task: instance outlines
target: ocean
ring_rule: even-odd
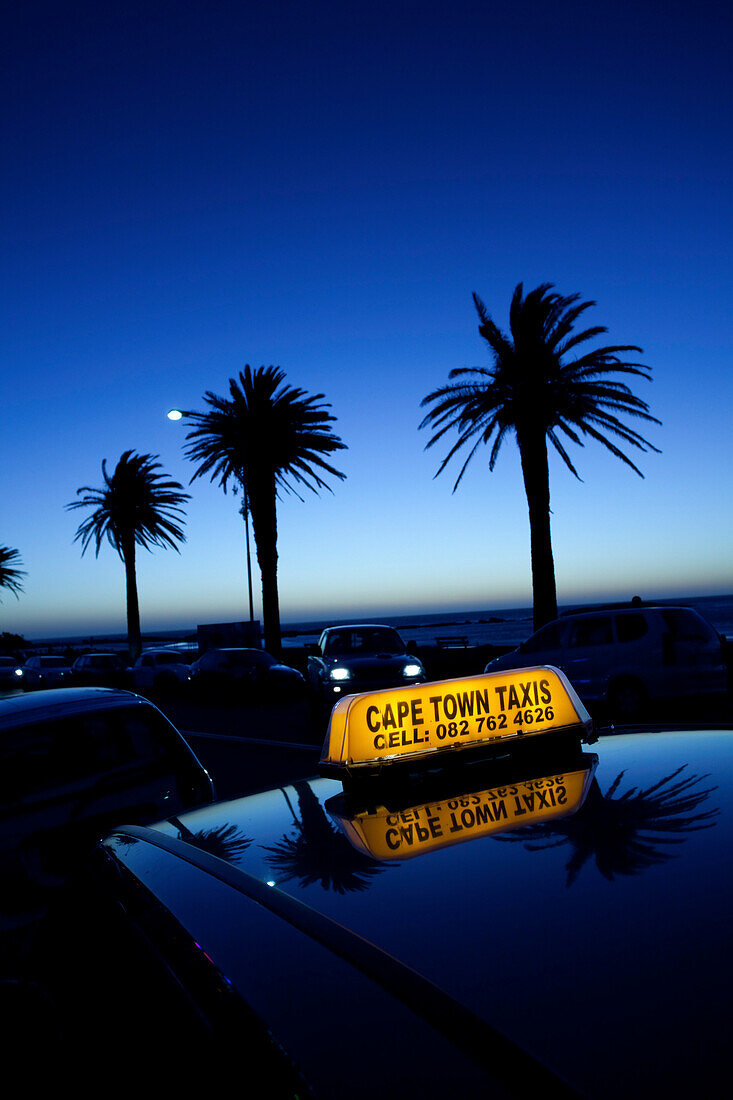
[[[284,650],[317,642],[323,627],[358,622],[378,622],[394,626],[406,642],[412,641],[421,646],[436,644],[438,639],[453,639],[469,645],[493,645],[513,649],[532,633],[532,607],[522,607],[433,613],[422,612],[406,615],[367,615],[342,619],[328,618],[298,622],[282,622],[282,642]],[[648,603],[690,606],[696,608],[719,633],[733,640],[733,594],[662,599]],[[35,645],[56,648],[63,646],[125,649],[126,634],[97,634],[93,636],[58,637],[35,640]],[[189,629],[149,632],[142,634],[145,648],[194,637],[197,629],[193,624]],[[588,609],[604,605],[594,604],[560,605],[560,612],[582,606]]]
[[[283,648],[294,647],[317,641],[321,631],[325,626],[345,624],[358,621],[376,621],[394,626],[406,642],[413,640],[419,645],[434,645],[439,638],[464,639],[470,645],[490,644],[505,647],[516,647],[533,632],[531,607],[506,609],[490,609],[433,614],[417,613],[412,615],[368,616],[339,620],[335,619],[283,624]],[[728,595],[663,599],[647,602],[662,605],[681,605],[694,607],[708,620],[719,633],[733,639],[733,594]],[[560,605],[559,612],[583,606],[589,610],[602,605],[592,604],[584,605]]]

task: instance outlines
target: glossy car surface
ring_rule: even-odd
[[[182,1032],[183,1000],[160,1010],[158,1025],[175,1018],[167,1047],[157,1031],[157,1056],[165,1060],[185,1033],[187,1052],[205,1051],[212,1069],[246,1049],[249,1071],[277,1047],[269,1094],[335,1097],[497,1095],[669,1096],[714,1095],[730,1064],[728,1006],[733,967],[733,886],[728,863],[733,834],[733,731],[703,729],[609,736],[588,747],[529,739],[496,759],[430,771],[424,779],[346,790],[338,780],[318,778],[192,812],[149,828],[119,828],[105,842],[91,880],[111,903],[117,930],[98,957],[111,967],[131,924],[155,944],[153,964],[131,969],[130,1005],[154,995],[166,964],[204,1016],[199,1028],[188,1015]],[[133,1012],[123,1016],[129,1051],[146,1036]]]
[[[194,662],[191,668],[193,687],[204,693],[241,692],[247,695],[255,694],[266,697],[276,697],[282,694],[303,694],[305,687],[305,679],[299,671],[277,660],[264,650],[244,647],[210,649]]]
[[[728,676],[720,637],[697,611],[690,608],[666,606],[626,607],[565,615],[542,627],[517,649],[490,661],[485,668],[487,672],[547,664],[562,668],[585,703],[605,703],[621,718],[630,719],[641,713],[649,701],[725,693]]]
[[[29,658],[22,667],[23,674],[21,682],[24,690],[44,689],[70,685],[72,675],[71,664],[65,657],[50,655],[43,655]]]
[[[322,632],[315,653],[308,657],[307,672],[309,686],[316,700],[329,708],[345,695],[401,685],[419,683],[425,680],[425,672],[421,662],[407,652],[407,648],[397,631],[391,627],[377,624],[357,624],[348,626],[330,627]]]
[[[0,812],[0,852],[12,867],[23,865],[29,852],[36,858],[39,846],[73,846],[74,840],[100,834],[121,821],[149,822],[169,813],[169,806],[177,812],[214,799],[212,781],[180,734],[153,704],[129,692],[102,688],[67,688],[0,699],[0,756],[3,796]]]

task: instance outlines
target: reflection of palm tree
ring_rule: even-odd
[[[658,423],[648,412],[648,405],[613,375],[633,375],[649,379],[649,368],[622,360],[618,354],[642,350],[634,346],[608,346],[575,355],[579,344],[607,331],[599,325],[573,334],[573,326],[581,314],[595,303],[580,302],[577,294],[562,298],[546,283],[524,295],[521,282],[514,291],[509,314],[511,336],[505,335],[492,320],[478,295],[472,296],[480,319],[479,332],[487,343],[494,362],[490,368],[456,368],[449,373],[450,382],[427,395],[421,404],[433,406],[419,426],[436,429],[427,446],[431,447],[455,428],[458,437],[439,468],[439,474],[462,448],[470,447],[453,489],[481,445],[492,443],[488,467],[492,470],[505,437],[516,435],[529,511],[535,629],[558,614],[550,526],[550,498],[547,442],[551,444],[573,474],[579,476],[563,444],[567,440],[583,446],[583,437],[595,439],[638,474],[643,475],[613,439],[643,451],[658,450],[619,418],[623,415]]]
[[[307,781],[293,783],[297,792],[300,818],[291,810],[297,829],[296,837],[284,836],[280,842],[272,846],[265,846],[265,850],[271,853],[266,859],[276,872],[288,877],[296,877],[303,886],[318,882],[326,889],[331,889],[340,894],[366,890],[372,878],[386,869],[387,865],[375,861],[355,849],[338,829],[332,825]]]
[[[229,862],[237,862],[238,858],[248,849],[252,842],[251,838],[246,837],[234,824],[223,824],[215,828],[190,831],[177,817],[171,817],[170,821],[178,829],[180,839],[184,840],[191,845]]]
[[[176,543],[184,540],[181,507],[189,498],[182,485],[159,474],[160,464],[155,461],[156,456],[128,451],[122,454],[112,474],[108,476],[105,459],[102,463],[104,486],[100,488],[82,487],[76,491],[82,498],[67,505],[67,509],[90,508],[95,509],[78,528],[74,539],[82,542],[82,556],[93,541],[97,556],[105,537],[117,552],[125,567],[129,656],[134,662],[142,649],[136,570],[136,545],[151,550],[153,546],[178,548]]]
[[[572,885],[585,863],[593,858],[599,871],[608,881],[620,874],[626,875],[637,874],[649,867],[672,858],[672,852],[664,849],[664,845],[682,844],[687,833],[711,827],[720,811],[716,808],[694,813],[716,787],[701,790],[698,786],[707,776],[690,775],[679,779],[686,764],[645,789],[632,787],[615,797],[625,772],[619,773],[604,797],[595,779],[585,802],[577,814],[557,821],[534,825],[495,837],[499,841],[522,842],[528,851],[539,851],[568,844],[573,851],[566,865],[566,886]]]
[[[294,486],[303,486],[315,492],[328,486],[321,475],[327,474],[343,480],[344,475],[323,458],[346,446],[332,431],[331,423],[336,419],[326,411],[330,406],[321,402],[323,394],[307,395],[305,391],[284,384],[285,374],[277,367],[261,367],[253,371],[248,364],[237,380],[229,379],[230,399],[208,392],[203,395],[210,411],[184,413],[194,426],[188,434],[187,457],[199,464],[191,481],[207,473],[226,491],[229,483],[241,487],[252,520],[258,562],[262,580],[262,605],[266,648],[272,653],[279,653],[281,645],[277,575],[277,497],[281,491],[295,492]]]

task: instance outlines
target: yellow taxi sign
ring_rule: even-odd
[[[553,666],[538,666],[453,680],[433,682],[345,697],[333,708],[320,762],[321,771],[371,769],[393,763],[428,757],[445,750],[471,748],[500,741],[571,730],[581,736],[590,733],[591,719],[565,675]]]
[[[585,756],[586,766],[581,769],[508,783],[455,797],[416,804],[396,811],[383,807],[347,816],[328,809],[352,845],[359,851],[381,861],[401,861],[449,846],[572,815],[583,805],[594,773],[597,756]]]

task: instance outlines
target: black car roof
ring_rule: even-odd
[[[131,692],[107,687],[72,687],[37,691],[30,694],[0,699],[0,729],[23,724],[71,716],[93,710],[140,705],[151,706],[148,700]]]

